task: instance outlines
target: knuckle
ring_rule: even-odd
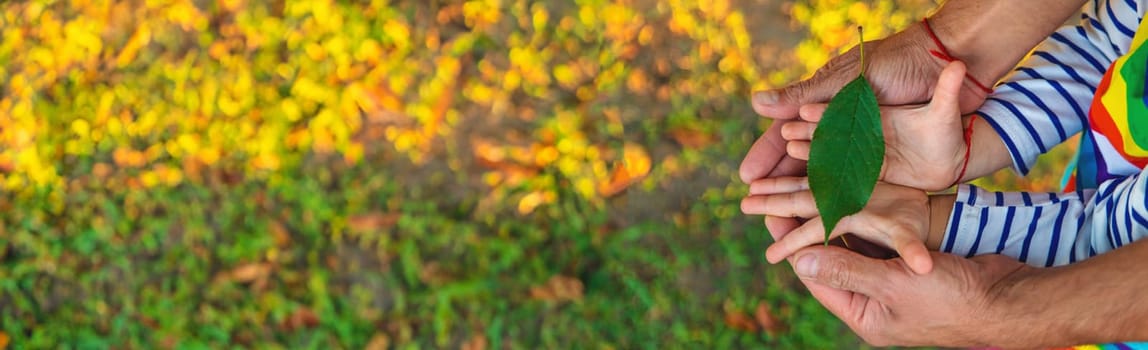
[[[785,123],[781,128],[781,134],[784,139],[788,140],[792,140],[798,138],[801,134],[800,127],[799,123],[791,122],[789,123]]]
[[[787,206],[787,213],[789,217],[799,217],[800,213],[797,206],[799,198],[797,197],[797,193],[789,192],[784,195],[784,199],[788,205]]]
[[[805,100],[813,80],[814,81],[820,78],[817,75],[821,73],[815,73],[810,79],[799,81],[787,87],[782,91],[780,96],[783,101],[788,101],[792,103],[799,103],[803,104],[809,102]]]
[[[795,141],[791,142],[788,142],[786,146],[786,151],[788,155],[795,156],[800,155],[801,148],[799,143]]]
[[[833,76],[851,73],[852,70],[856,69],[860,54],[856,46],[848,51],[829,60],[815,75],[820,74],[824,74],[823,78]]]
[[[817,124],[813,122],[800,122],[802,136],[810,140],[816,129]]]
[[[854,286],[853,277],[849,270],[849,266],[844,260],[833,258],[824,260],[822,268],[818,269],[822,281],[842,289],[850,289]]]

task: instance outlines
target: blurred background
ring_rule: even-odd
[[[269,1],[242,0],[3,1],[0,11],[0,347],[29,348],[217,348],[228,344],[266,348],[742,348],[857,348],[860,342],[797,283],[788,266],[765,264],[762,254],[770,239],[759,217],[744,217],[737,206],[747,189],[737,178],[737,165],[753,140],[769,125],[749,107],[749,92],[795,81],[858,41],[854,26],[865,25],[867,39],[877,39],[914,23],[937,5],[926,0],[673,0]],[[1026,179],[1005,170],[980,183],[993,188],[1055,190],[1070,149],[1057,149]]]

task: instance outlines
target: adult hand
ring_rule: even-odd
[[[947,62],[931,55],[928,51],[938,49],[928,35],[920,25],[915,25],[886,38],[866,42],[866,76],[882,105],[901,105],[927,102],[933,94],[933,88]],[[815,103],[825,103],[846,84],[858,76],[860,67],[860,51],[856,46],[847,52],[832,59],[810,78],[777,90],[755,92],[751,104],[758,114],[781,121],[797,118],[800,106]],[[744,183],[748,183],[758,179],[775,176],[798,176],[803,174],[786,171],[804,167],[804,163],[787,157],[783,140],[770,140],[779,138],[781,125],[775,122],[765,134],[754,143],[741,165],[739,174]],[[986,93],[970,79],[965,79],[961,87],[959,106],[962,113],[972,112],[983,103]]]
[[[813,246],[798,252],[793,260],[796,272],[812,293],[827,309],[842,320],[867,343],[875,345],[970,347],[987,346],[1026,346],[1009,340],[1010,330],[1005,323],[1012,316],[1001,314],[996,297],[1000,288],[1008,288],[1017,277],[1025,275],[1037,269],[1000,255],[987,255],[966,259],[943,253],[933,253],[933,272],[922,275],[913,273],[902,259],[879,260],[868,258],[838,247]]]
[[[759,92],[754,95],[752,104],[757,114],[776,119],[766,132],[751,146],[739,169],[739,177],[747,184],[755,180],[769,177],[805,175],[805,162],[787,155],[785,142],[781,137],[781,129],[787,120],[797,118],[800,105],[827,102],[841,87],[859,75],[860,50],[855,47],[844,54],[832,59],[810,78],[778,90]],[[916,25],[884,39],[866,42],[866,75],[878,98],[879,103],[886,105],[897,105],[926,102],[932,94],[932,88],[946,62],[930,55],[927,50],[938,49],[921,26]],[[962,85],[959,107],[962,113],[974,111],[987,95],[970,79],[966,79]],[[765,221],[766,228],[775,234],[782,235],[799,226],[796,219],[766,216]]]

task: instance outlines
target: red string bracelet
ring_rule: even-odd
[[[933,30],[927,18],[923,18],[921,22],[924,29],[939,50],[927,50],[930,54],[938,58],[947,62],[951,62],[957,60],[956,58],[952,56]],[[974,77],[966,72],[966,76],[970,81],[987,94],[992,93],[992,89],[983,84]]]
[[[976,121],[977,114],[973,114],[970,119],[968,126],[964,131],[964,140],[966,144],[966,153],[964,156],[963,164],[960,172],[953,185],[959,184],[966,174],[967,168],[970,161],[971,149],[971,139],[973,131],[973,126],[975,119]]]

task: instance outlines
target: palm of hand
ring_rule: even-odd
[[[885,109],[883,120],[887,151],[881,177],[886,182],[933,191],[941,190],[955,183],[963,165],[966,149],[961,118],[953,111],[933,111],[931,105],[913,108],[898,107]],[[948,117],[929,114],[949,114]]]
[[[955,63],[946,67],[938,79],[932,100],[927,105],[917,106],[885,107],[881,109],[883,130],[886,143],[886,157],[880,177],[885,182],[933,191],[942,189],[955,183],[965,159],[966,144],[964,140],[960,111],[960,100],[962,84],[965,78],[964,65]],[[791,156],[800,159],[808,159],[810,143],[815,129],[826,109],[826,105],[807,105],[800,110],[802,122],[791,122],[783,127],[782,136],[789,140],[787,150]]]
[[[880,218],[873,223],[873,229],[888,232],[901,231],[905,235],[910,237],[914,235],[923,241],[928,230],[928,220],[929,210],[928,205],[929,201],[927,193],[918,189],[884,183],[879,183],[861,215],[856,217]],[[895,238],[890,244],[897,244]],[[897,249],[896,245],[888,248]]]
[[[895,251],[917,272],[926,273],[932,269],[932,263],[925,243],[929,227],[929,201],[927,193],[919,189],[878,182],[876,189],[862,212],[846,218],[849,222],[840,225],[842,229],[885,246]]]

